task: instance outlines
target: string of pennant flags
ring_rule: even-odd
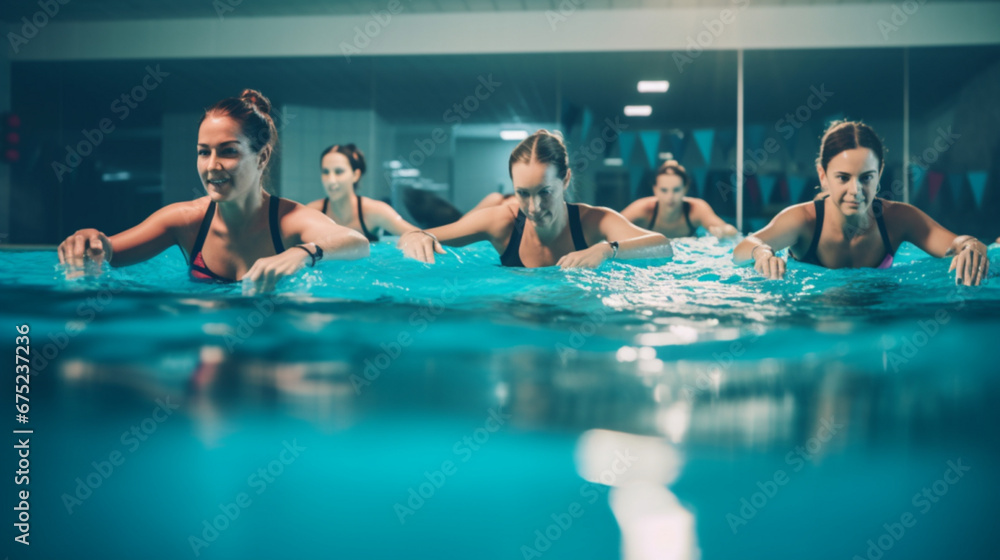
[[[688,131],[624,130],[618,133],[616,142],[623,167],[628,170],[631,192],[638,194],[645,188],[641,185],[662,162],[661,147],[688,168],[695,191],[704,189],[715,154],[726,154],[736,143],[735,127],[710,128],[706,127]],[[910,189],[916,199],[925,199],[933,203],[940,201],[958,203],[966,193],[970,193],[977,208],[983,205],[989,172],[982,170],[971,170],[964,173],[942,173],[911,163],[909,167],[911,180]],[[802,201],[806,195],[805,189],[815,187],[815,173],[777,173],[747,173],[744,182],[746,192],[763,204]],[[768,136],[768,129],[765,125],[752,124],[745,127],[745,147],[748,152],[754,150],[760,151],[773,136]],[[570,118],[574,124],[579,123],[580,138],[588,138],[594,126],[594,117],[589,109],[584,109]],[[789,158],[794,158],[795,140],[780,144]],[[838,114],[825,119],[828,123],[845,117]],[[798,135],[813,139],[811,131],[803,130]],[[728,179],[735,185],[732,173],[726,173]],[[697,159],[702,160],[695,164],[688,164]]]

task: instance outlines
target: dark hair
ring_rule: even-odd
[[[343,145],[333,145],[327,148],[321,153],[320,160],[321,166],[323,158],[331,152],[336,152],[345,156],[351,164],[352,171],[360,170],[362,177],[366,170],[366,166],[365,159],[362,153],[353,143]],[[358,187],[360,180],[354,184],[354,190],[356,191]]]
[[[249,139],[251,149],[256,153],[260,153],[265,147],[269,146],[273,149],[262,177],[266,180],[271,161],[273,161],[278,138],[277,129],[270,114],[271,104],[267,97],[258,91],[251,89],[245,89],[239,97],[229,97],[219,101],[207,109],[199,122],[199,126],[209,115],[221,115],[229,117],[240,123],[243,134]]]
[[[830,161],[837,155],[847,150],[864,147],[871,150],[879,162],[879,174],[883,171],[886,151],[881,140],[873,129],[868,125],[861,122],[851,121],[834,121],[825,132],[822,138],[820,150],[816,162],[825,172]]]
[[[688,176],[684,167],[679,164],[676,160],[668,160],[661,164],[656,173],[656,178],[660,175],[675,175],[681,178],[683,187],[688,188]]]
[[[510,155],[508,170],[512,179],[512,167],[514,163],[528,163],[535,161],[545,164],[555,165],[558,178],[565,180],[569,169],[569,160],[566,148],[561,134],[557,131],[551,132],[544,129],[540,129],[517,145]]]

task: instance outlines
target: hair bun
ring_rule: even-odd
[[[262,114],[268,115],[271,110],[271,104],[267,97],[258,91],[253,89],[245,89],[240,96],[241,99],[256,107]]]

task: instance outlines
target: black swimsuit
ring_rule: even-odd
[[[223,277],[210,270],[205,263],[202,249],[215,213],[216,202],[212,201],[208,206],[195,242],[191,252],[191,261],[189,269],[189,275],[192,280],[205,281],[227,282],[232,283],[238,280]],[[281,238],[278,216],[280,199],[276,196],[271,196],[269,206],[269,226],[275,254],[279,254],[285,251]]]
[[[524,267],[519,252],[526,219],[526,215],[519,209],[507,247],[501,257],[501,265],[507,267]],[[567,203],[568,221],[575,250],[579,251],[588,248],[583,232],[579,214],[579,205]]]
[[[814,201],[816,219],[813,238],[806,254],[802,258],[796,257],[789,249],[789,254],[798,261],[819,266],[823,266],[818,257],[818,245],[822,230],[825,212],[825,200],[829,197],[824,197]],[[888,268],[892,263],[894,254],[883,217],[882,199],[874,198],[872,206],[881,238],[886,249],[886,256],[877,268]]]
[[[364,221],[362,207],[362,197],[357,195],[357,209],[358,219],[363,233],[370,243],[379,241],[379,236],[373,233],[368,230]],[[328,197],[324,199],[322,211],[325,215],[328,209],[329,201]]]
[[[690,218],[690,211],[691,207],[690,203],[686,201],[682,201],[682,209],[684,217],[690,231],[689,236],[696,236],[697,229],[693,225]],[[647,229],[653,231],[654,224],[658,215],[659,204],[658,201],[654,207],[654,210]]]

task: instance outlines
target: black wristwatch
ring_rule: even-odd
[[[307,248],[305,244],[296,245],[293,247],[299,248],[306,252],[311,258],[309,265],[310,267],[314,267],[317,261],[322,260],[323,256],[323,250],[318,244],[312,243],[315,248],[315,252],[311,251]]]

